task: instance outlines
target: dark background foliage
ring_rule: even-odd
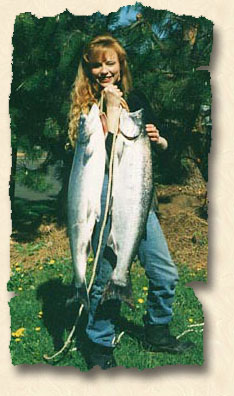
[[[62,182],[62,188],[58,198],[59,205],[65,202],[67,184],[72,158],[72,151],[66,150],[70,94],[84,44],[91,38],[97,34],[109,32],[116,36],[126,49],[135,87],[143,90],[155,111],[156,122],[163,136],[168,139],[169,145],[168,151],[154,156],[155,181],[162,183],[188,183],[197,173],[207,181],[208,173],[208,156],[211,140],[211,99],[210,76],[208,70],[197,70],[203,65],[203,69],[209,65],[212,46],[213,24],[204,17],[180,16],[165,10],[155,10],[138,3],[134,6],[128,6],[106,16],[99,13],[88,16],[76,16],[67,11],[57,16],[38,19],[30,13],[24,13],[17,16],[15,22],[13,41],[14,50],[12,67],[13,77],[11,89],[10,104],[12,139],[12,171],[10,189],[13,213],[14,215],[14,193],[16,180],[34,189],[42,190],[47,188],[44,179],[49,165],[57,164],[58,176]],[[20,151],[24,153],[28,161],[17,170],[17,154]],[[27,165],[31,161],[38,161],[39,165],[35,168]],[[123,10],[130,19],[123,22]]]

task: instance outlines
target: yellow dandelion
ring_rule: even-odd
[[[22,271],[21,270],[21,268],[20,267],[16,267],[15,271],[16,270],[18,272]]]
[[[140,304],[144,303],[144,299],[140,298],[139,297],[138,301]]]
[[[16,342],[20,342],[22,340],[20,338],[16,338],[15,341]]]
[[[42,270],[43,268],[43,266],[41,266],[40,265],[39,270]]]
[[[17,261],[15,264],[16,267],[20,265],[19,264]]]
[[[36,331],[38,332],[42,329],[40,327],[36,327],[35,330]]]
[[[143,289],[143,291],[147,291],[149,289],[145,286],[141,289]]]
[[[22,287],[18,287],[18,290],[21,291],[24,289]]]
[[[39,311],[38,314],[38,315],[42,316],[43,315],[43,311]]]
[[[49,262],[49,264],[54,264],[55,262],[54,258],[53,260],[52,258]]]
[[[88,263],[92,263],[94,259],[90,257],[89,259],[88,257],[88,261],[87,259]]]
[[[191,323],[193,323],[194,319],[193,321],[193,318],[189,318],[188,321]]]
[[[21,327],[23,328],[19,328],[14,332],[12,332],[12,336],[15,337],[19,338],[20,337],[24,335],[25,328]]]

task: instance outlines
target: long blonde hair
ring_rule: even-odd
[[[68,135],[72,146],[74,147],[78,134],[78,125],[81,112],[87,115],[93,103],[98,103],[100,96],[100,87],[96,84],[91,82],[90,68],[89,63],[92,55],[97,51],[108,49],[112,49],[115,50],[118,56],[120,64],[120,75],[121,79],[120,81],[121,89],[124,95],[128,93],[131,87],[131,77],[126,58],[126,52],[119,42],[112,36],[108,34],[97,36],[89,42],[83,52],[82,58],[78,67],[78,70],[71,95],[71,104],[69,116],[69,128]],[[121,99],[121,105],[128,110],[127,102],[123,99]]]

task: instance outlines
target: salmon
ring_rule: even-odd
[[[90,250],[92,233],[95,225],[95,222],[99,220],[101,211],[101,196],[105,167],[105,139],[101,121],[99,117],[99,107],[94,103],[88,115],[82,114],[80,118],[79,134],[74,155],[72,167],[69,180],[68,193],[68,233],[74,270],[75,276],[75,285],[77,289],[78,299],[88,311],[89,307],[89,299],[88,295],[85,274],[86,276],[86,266],[87,260]]]
[[[115,254],[116,262],[111,278],[104,291],[102,301],[103,302],[109,299],[120,299],[132,306],[131,285],[129,279],[130,266],[136,255],[141,238],[143,237],[146,229],[146,223],[152,199],[153,189],[152,164],[151,145],[150,140],[145,130],[142,110],[132,113],[122,110],[120,121],[120,132],[116,140],[115,153],[113,169],[112,201],[111,216],[112,214],[111,228],[107,244]]]

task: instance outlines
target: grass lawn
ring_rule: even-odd
[[[65,303],[71,292],[72,270],[70,258],[65,256],[64,259],[59,258],[49,259],[37,264],[32,268],[25,268],[20,262],[13,264],[10,279],[8,283],[8,290],[14,292],[15,296],[10,300],[11,320],[11,332],[12,336],[10,346],[12,361],[13,365],[26,364],[36,364],[41,363],[62,366],[73,366],[78,368],[82,371],[86,371],[87,367],[82,348],[85,341],[84,330],[86,318],[84,314],[78,325],[71,344],[67,351],[54,360],[47,361],[43,358],[43,354],[52,355],[62,347],[74,323],[79,308],[75,305],[65,309]],[[186,330],[190,330],[180,338],[184,340],[189,339],[195,343],[195,348],[181,355],[174,355],[167,353],[156,353],[145,349],[142,344],[143,334],[143,323],[142,319],[145,309],[148,283],[143,271],[138,262],[133,264],[131,272],[136,309],[132,311],[124,303],[122,307],[121,318],[118,331],[124,333],[115,351],[115,357],[118,365],[128,368],[134,367],[140,370],[147,368],[153,368],[157,366],[181,364],[190,365],[203,365],[203,326],[193,326],[202,324],[204,320],[201,305],[196,297],[192,288],[186,287],[186,283],[194,281],[206,281],[206,270],[199,267],[196,271],[185,264],[179,266],[180,280],[177,286],[174,308],[174,316],[171,326],[171,332],[175,335],[181,334]],[[88,273],[92,271],[92,260],[89,258]],[[29,248],[33,249],[32,243]]]

